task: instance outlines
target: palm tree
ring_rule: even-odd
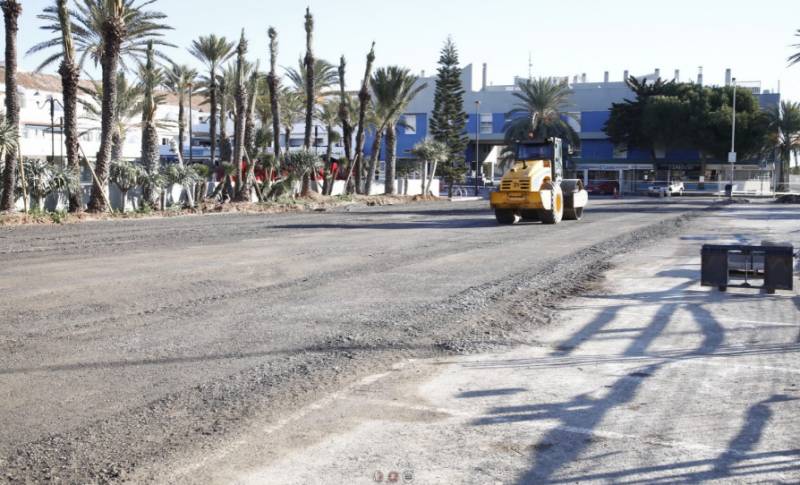
[[[788,60],[791,66],[795,64],[800,63],[800,43],[796,43],[798,44],[793,44],[792,47],[798,49],[796,53],[790,56]],[[795,34],[795,38],[796,37],[800,38],[800,30],[799,28]]]
[[[170,69],[165,72],[167,88],[178,97],[178,105],[179,109],[178,120],[178,151],[181,155],[178,160],[182,160],[182,156],[184,148],[184,144],[186,125],[185,107],[186,97],[189,91],[194,85],[198,76],[198,71],[186,65],[173,64]]]
[[[431,138],[427,138],[422,141],[417,143],[410,152],[419,159],[423,165],[422,190],[422,195],[428,195],[430,192],[430,188],[437,169],[438,164],[447,161],[450,155],[447,145]],[[433,164],[429,173],[427,167],[431,161]]]
[[[21,4],[15,0],[3,0],[0,5],[3,12],[5,29],[5,116],[6,130],[11,130],[11,134],[5,138],[10,141],[5,143],[2,148],[5,153],[5,166],[3,176],[3,196],[0,202],[0,210],[5,211],[13,210],[15,203],[15,175],[18,151],[17,145],[19,125],[19,100],[17,78],[17,42],[18,20],[22,10]]]
[[[246,109],[244,142],[247,158],[255,159],[257,154],[256,139],[256,127],[255,122],[256,110],[259,98],[262,97],[262,93],[265,86],[262,82],[264,78],[263,74],[258,71],[260,64],[257,60],[255,63],[248,63],[247,76],[247,88],[248,96],[246,104]]]
[[[233,152],[234,162],[237,168],[237,198],[241,201],[249,201],[252,184],[250,173],[253,169],[253,165],[249,163],[247,173],[243,172],[242,167],[242,163],[244,152],[244,140],[248,98],[245,57],[247,50],[247,42],[244,35],[243,29],[237,49],[235,88],[235,112]]]
[[[116,88],[117,94],[117,100],[112,117],[112,133],[111,160],[118,160],[122,158],[123,149],[129,128],[139,124],[133,120],[142,112],[142,101],[143,91],[141,86],[129,83],[125,74],[121,72],[117,76]],[[79,90],[89,96],[91,100],[77,99],[84,108],[86,119],[100,121],[104,118],[102,110],[104,95],[104,91],[102,83],[93,80],[93,88],[80,86]]]
[[[0,160],[10,151],[18,152],[19,147],[18,130],[12,125],[6,122],[5,119],[0,119]]]
[[[62,89],[62,102],[64,110],[63,125],[68,169],[78,176],[80,172],[79,147],[77,121],[77,112],[79,76],[79,69],[75,61],[75,50],[72,31],[72,24],[66,0],[55,0],[55,6],[46,7],[38,18],[52,22],[42,28],[49,31],[60,31],[60,36],[49,41],[50,45],[59,49],[55,58],[61,57],[61,61],[58,70],[61,77]],[[82,210],[83,201],[80,191],[71,191],[69,195],[69,212],[75,212]],[[36,46],[31,51],[36,50]]]
[[[307,7],[305,18],[306,44],[306,53],[304,62],[305,72],[305,98],[306,110],[305,123],[304,146],[307,151],[311,146],[311,136],[312,130],[314,105],[316,101],[317,92],[315,89],[315,61],[313,51],[313,34],[314,20],[309,7]],[[307,195],[309,190],[308,181],[304,179],[303,184],[303,195]]]
[[[566,140],[575,145],[579,144],[579,138],[576,132],[564,119],[566,115],[561,111],[569,105],[571,90],[567,82],[556,78],[544,77],[545,78],[519,80],[517,84],[518,91],[512,93],[519,101],[508,115],[512,118],[507,127],[505,135],[509,145],[515,140],[528,138],[532,132],[539,138],[559,137]],[[522,113],[526,116],[517,116]]]
[[[383,119],[383,125],[378,127],[378,131],[385,130],[386,148],[385,193],[390,194],[396,194],[395,174],[396,164],[396,127],[407,106],[419,92],[426,88],[426,84],[417,85],[418,77],[411,74],[409,69],[396,66],[385,67],[377,70],[371,82],[372,88],[375,98],[376,110]]]
[[[210,105],[209,134],[210,138],[211,158],[211,166],[216,161],[217,133],[216,127],[217,121],[217,98],[218,94],[217,87],[217,69],[235,54],[233,42],[228,41],[225,37],[218,37],[213,34],[206,36],[202,36],[193,41],[192,45],[189,51],[192,55],[205,64],[208,70],[207,81],[208,79],[208,88],[207,92]],[[223,114],[223,124],[225,119]]]
[[[365,132],[366,113],[370,103],[369,83],[371,78],[372,69],[375,58],[374,48],[376,43],[373,42],[370,50],[366,57],[366,66],[364,75],[358,97],[359,99],[359,110],[358,125],[356,139],[356,146],[355,161],[353,165],[356,174],[355,183],[355,192],[363,192],[362,177],[364,154]],[[350,176],[352,175],[353,169],[348,170],[348,184],[347,191],[352,192],[349,186]]]
[[[143,96],[142,109],[141,163],[148,174],[158,173],[160,166],[158,135],[156,123],[156,114],[158,105],[163,103],[165,98],[163,94],[157,94],[156,89],[164,84],[165,77],[162,69],[155,65],[153,43],[148,46],[147,63],[140,68],[140,77]],[[143,188],[143,197],[146,202],[153,204],[155,199],[154,187],[146,183]]]
[[[283,88],[280,94],[281,115],[280,124],[283,125],[284,132],[284,145],[288,154],[290,146],[290,139],[294,124],[302,120],[304,109],[304,102],[302,96],[287,88]]]
[[[135,163],[124,160],[113,160],[110,167],[109,174],[110,181],[116,185],[120,190],[122,202],[122,213],[126,212],[127,208],[128,194],[131,190],[137,187],[142,178],[142,167]]]
[[[334,128],[341,123],[340,114],[340,102],[332,100],[318,107],[317,118],[326,127],[327,137],[327,145],[325,161],[326,167],[326,175],[323,186],[323,195],[330,195],[333,183],[335,179],[334,174],[330,173],[332,162],[332,154],[333,144],[340,139],[339,134]]]
[[[72,20],[71,29],[76,50],[81,54],[77,64],[84,69],[87,60],[91,60],[95,66],[102,65],[106,39],[105,30],[110,19],[115,18],[119,20],[118,26],[122,27],[123,40],[119,45],[118,65],[128,71],[129,61],[142,62],[146,56],[147,46],[151,40],[156,47],[176,47],[163,38],[163,31],[173,28],[161,23],[167,16],[160,12],[145,10],[154,0],[116,0],[76,0],[74,8],[69,10]],[[62,25],[57,5],[45,8],[38,18],[51,22],[41,28],[57,35],[32,47],[27,54],[35,53],[60,46],[62,42]],[[41,70],[61,59],[64,53],[61,49],[46,58],[36,70]],[[167,58],[157,48],[156,57]]]
[[[346,90],[345,77],[346,79],[346,60],[344,55],[341,55],[338,69],[339,91],[340,96],[339,115],[339,122],[342,128],[342,133],[346,159],[350,160],[352,156],[352,125],[351,121],[352,113],[351,109],[352,101]]]
[[[219,126],[220,159],[226,163],[233,163],[233,152],[227,129],[229,117],[235,112],[236,66],[234,62],[224,67],[221,72],[217,77],[216,99],[218,104],[220,125]]]
[[[313,63],[313,80],[312,99],[314,104],[318,104],[324,102],[325,98],[334,93],[325,92],[335,86],[339,81],[338,71],[336,67],[328,61],[321,59],[315,59]],[[304,101],[307,85],[308,73],[305,67],[305,60],[299,59],[297,68],[286,68],[286,76],[298,93],[302,93]]]
[[[277,36],[277,32],[273,27],[269,27],[268,32],[270,40],[270,71],[267,80],[268,85],[273,127],[273,153],[276,160],[280,160],[280,122],[281,122],[279,97],[280,95],[280,83],[276,72],[278,48]]]
[[[147,9],[155,0],[142,0],[138,3],[134,0],[79,0],[71,13],[74,38],[78,51],[82,52],[80,66],[88,56],[102,67],[102,90],[101,131],[100,149],[97,155],[95,174],[99,182],[93,185],[89,210],[96,212],[106,210],[105,187],[108,181],[108,173],[114,129],[114,117],[117,101],[117,76],[120,65],[124,67],[127,58],[140,59],[146,52],[151,40],[155,45],[172,46],[161,38],[163,31],[172,28],[159,22],[167,17],[162,13]],[[49,48],[61,42],[61,36],[33,47],[33,52]],[[54,62],[64,56],[62,51],[49,57],[41,66]],[[59,22],[52,25],[51,31],[61,30]]]
[[[776,151],[780,163],[778,171],[779,190],[785,186],[790,169],[791,160],[800,154],[800,103],[784,101],[779,105],[768,111],[769,127],[768,146]]]

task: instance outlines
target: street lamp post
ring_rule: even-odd
[[[193,117],[192,113],[193,109],[192,105],[193,85],[191,82],[189,85],[189,165],[193,164],[193,151],[192,147],[193,129]],[[179,147],[179,150],[182,150],[182,147]],[[180,156],[183,156],[182,152]]]
[[[37,107],[41,109],[48,104],[50,105],[50,117],[51,139],[51,161],[54,162],[55,158],[55,121],[54,123],[55,115],[55,104],[57,103],[63,110],[63,104],[52,96],[53,95],[48,95],[46,99],[41,102],[36,102]],[[38,96],[39,92],[37,91],[33,96]]]
[[[732,123],[731,146],[731,152],[729,155],[729,160],[731,173],[730,186],[731,187],[730,194],[730,199],[733,200],[733,192],[735,177],[735,166],[736,160],[735,141],[736,119],[736,93],[737,91],[736,78],[732,79],[733,90],[732,113]]]
[[[480,156],[479,152],[480,142],[480,130],[481,126],[480,113],[480,107],[481,103],[480,100],[475,101],[476,111],[476,131],[475,164],[475,196],[478,197],[479,195],[479,184],[478,179],[480,171]]]

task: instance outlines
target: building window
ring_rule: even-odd
[[[417,135],[417,119],[416,115],[404,115],[404,133],[407,135]]]
[[[480,116],[480,134],[493,134],[493,118],[491,113],[481,113]]]

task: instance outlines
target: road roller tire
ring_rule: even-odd
[[[571,220],[578,221],[582,219],[583,212],[584,208],[582,207],[576,207],[578,208],[566,209],[564,211],[564,215],[563,220]]]
[[[540,219],[543,224],[558,224],[563,219],[565,206],[563,193],[559,186],[554,188],[549,183],[541,188],[544,190],[552,190],[553,196],[552,207],[548,210],[538,210]]]
[[[540,220],[539,211],[535,210],[521,210],[520,213],[522,221],[531,222]]]

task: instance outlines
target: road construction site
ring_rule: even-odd
[[[758,202],[727,205],[707,198],[593,200],[582,221],[549,226],[538,223],[498,226],[485,201],[420,203],[385,207],[349,206],[324,213],[212,216],[0,228],[0,251],[8,262],[1,270],[0,337],[0,481],[183,483],[371,483],[396,477],[414,483],[636,483],[798,481],[800,454],[800,293],[797,288],[768,296],[754,289],[730,289],[726,293],[700,286],[700,246],[710,242],[758,243],[763,240],[800,242],[798,206]]]

